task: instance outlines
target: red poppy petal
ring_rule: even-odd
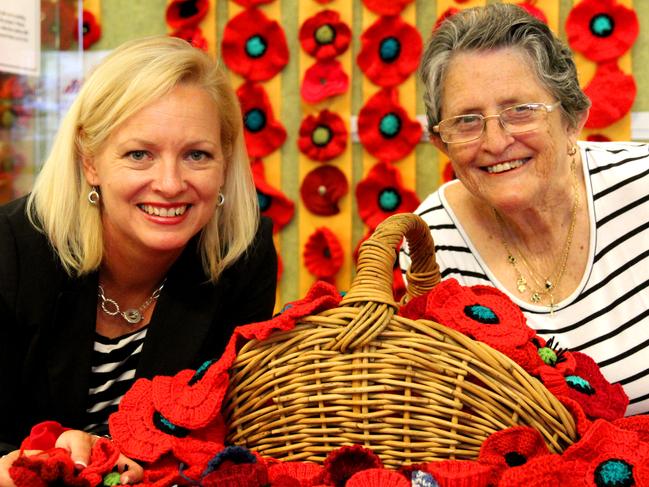
[[[318,60],[315,64],[306,70],[302,83],[300,92],[303,99],[309,103],[316,103],[333,96],[341,94],[347,91],[349,84],[349,77],[344,71],[340,62],[336,60]]]
[[[266,4],[273,2],[275,0],[233,0],[234,2],[246,8],[254,7],[259,5]]]
[[[285,142],[287,135],[285,130],[281,123],[275,119],[269,98],[263,86],[259,83],[245,82],[238,88],[237,93],[241,106],[244,123],[244,136],[249,155],[254,158],[263,157],[275,151]]]
[[[185,28],[197,26],[205,17],[209,9],[209,0],[174,0],[166,7],[165,17],[166,23],[173,29],[177,30]]]
[[[338,201],[348,193],[348,182],[343,172],[337,166],[326,166],[321,166],[311,171],[305,176],[300,189],[301,196],[304,203],[308,210],[317,215],[328,216],[339,213]]]
[[[565,487],[575,487],[578,485],[591,485],[585,483],[585,465],[576,461],[566,461],[559,455],[550,455],[535,458],[521,466],[504,471],[502,476],[498,485],[508,486],[545,487],[553,485]]]
[[[273,220],[273,233],[277,233],[280,230],[292,220],[294,213],[294,203],[289,199],[280,191],[268,184],[265,178],[263,163],[260,159],[253,159],[251,166],[256,189],[258,194],[260,210],[262,215],[267,216]]]
[[[83,34],[83,49],[87,50],[100,39],[102,31],[101,27],[93,13],[87,10],[83,10],[82,16]],[[79,36],[78,29],[78,22],[75,22],[74,31],[74,35],[77,40]]]
[[[437,29],[442,23],[442,22],[456,13],[460,12],[460,9],[454,7],[450,7],[447,9],[437,18],[435,23],[433,27],[433,30]]]
[[[535,5],[535,0],[527,0],[517,4],[520,7],[524,9],[531,15],[535,17],[542,22],[546,24],[548,23],[547,17],[543,11]]]
[[[203,35],[202,30],[198,27],[192,26],[190,27],[183,27],[169,35],[173,37],[177,37],[186,41],[195,47],[204,51],[208,51],[208,41]]]
[[[405,7],[414,0],[363,0],[363,4],[370,10],[380,15],[387,16],[391,16],[398,15]]]
[[[303,49],[309,54],[319,59],[328,59],[339,55],[346,51],[351,41],[351,31],[348,25],[340,20],[340,16],[338,12],[331,10],[322,10],[306,20],[302,25],[299,32],[299,39]]]
[[[320,279],[328,280],[332,279],[341,268],[344,258],[344,252],[339,240],[333,232],[327,227],[320,227],[315,230],[308,239],[305,245],[303,255],[304,263],[309,272]]]
[[[347,129],[341,117],[337,114],[326,109],[324,109],[316,115],[309,115],[303,119],[299,131],[298,146],[301,152],[308,156],[310,159],[318,161],[328,161],[340,155],[345,149],[347,145]]]
[[[636,96],[637,88],[633,76],[626,74],[620,70],[616,62],[598,64],[595,75],[585,88],[584,92],[592,102],[589,117],[585,125],[586,128],[602,128],[608,126],[624,117],[630,111]]]
[[[354,473],[345,484],[345,487],[366,487],[370,486],[393,487],[409,487],[413,484],[404,475],[396,471],[379,468],[373,468]]]

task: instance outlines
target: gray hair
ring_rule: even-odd
[[[438,124],[441,118],[441,104],[443,84],[446,72],[454,54],[470,51],[482,51],[503,48],[517,48],[527,54],[532,68],[541,84],[560,102],[564,116],[571,127],[576,127],[580,116],[590,107],[590,101],[581,89],[578,80],[576,68],[571,52],[567,45],[555,36],[546,24],[527,13],[524,9],[512,4],[492,4],[487,6],[467,9],[453,15],[444,21],[432,34],[427,43],[420,69],[420,75],[425,87],[424,101],[426,106],[429,131],[433,136],[432,127]]]

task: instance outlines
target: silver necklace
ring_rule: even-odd
[[[105,314],[112,316],[120,315],[131,325],[135,325],[142,321],[144,312],[151,304],[155,300],[157,300],[166,281],[166,277],[159,287],[154,290],[153,292],[142,305],[137,308],[132,308],[122,311],[120,307],[116,301],[106,297],[102,285],[98,285],[98,296],[101,301],[101,308]]]

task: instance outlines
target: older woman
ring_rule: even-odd
[[[649,201],[647,197],[649,146],[638,143],[577,143],[578,136],[588,116],[590,102],[580,88],[571,52],[545,25],[514,5],[496,4],[464,11],[445,21],[429,39],[421,68],[431,141],[449,157],[458,180],[443,185],[423,202],[417,212],[427,221],[437,246],[436,253],[443,277],[454,277],[463,285],[489,284],[505,292],[522,308],[530,324],[541,336],[557,338],[560,346],[587,353],[597,361],[608,380],[622,384],[631,399],[627,414],[649,412],[649,298],[647,272],[649,261]],[[407,253],[402,253],[402,268],[408,267]]]
[[[174,373],[220,355],[235,326],[270,318],[274,306],[277,262],[269,219],[260,220],[257,199],[243,140],[241,113],[235,94],[222,71],[205,53],[176,38],[157,37],[127,43],[113,52],[90,76],[63,122],[48,158],[29,197],[12,202],[0,209],[0,450],[13,451],[36,422],[55,419],[67,427],[94,432],[105,430],[108,417],[135,378]],[[87,462],[87,448],[71,447],[81,465]],[[7,466],[7,460],[0,462],[0,485]],[[77,446],[86,437],[72,435]]]

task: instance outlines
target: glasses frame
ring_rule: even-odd
[[[506,128],[501,116],[504,112],[517,107],[528,106],[533,106],[536,108],[544,108],[546,115],[554,111],[561,105],[561,101],[557,101],[551,104],[541,103],[523,103],[510,106],[501,110],[498,114],[486,116],[479,114],[470,113],[459,115],[442,120],[432,128],[433,132],[439,135],[442,141],[448,144],[458,144],[471,142],[482,137],[485,131],[486,123],[487,120],[493,118],[498,118],[501,128],[506,132],[511,135],[529,132],[537,129],[535,128],[518,132],[511,132]],[[467,140],[457,141],[445,141],[440,131],[440,125],[449,121],[469,116],[479,117],[482,121],[482,128],[480,134],[473,138]]]

